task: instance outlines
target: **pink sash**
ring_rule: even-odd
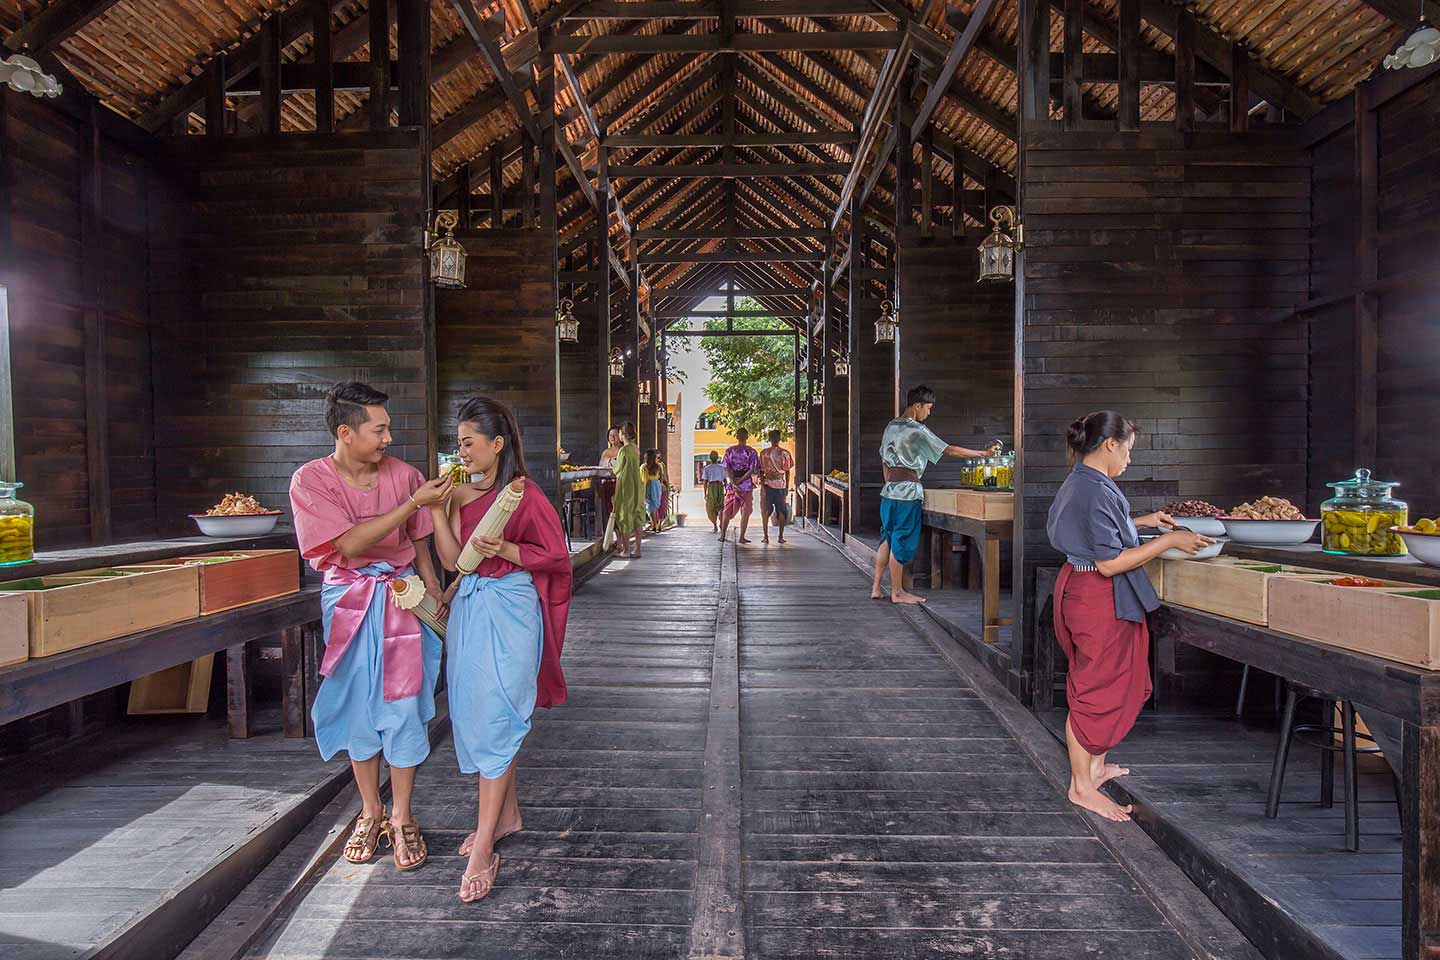
[[[384,604],[382,669],[383,669],[383,701],[391,702],[415,696],[421,691],[423,672],[420,621],[412,613],[402,610],[387,599]],[[377,585],[386,585],[401,574],[394,570],[376,575],[332,566],[325,574],[325,582],[330,585],[348,585],[348,589],[337,602],[333,610],[330,632],[320,670],[323,676],[331,675],[369,613]]]

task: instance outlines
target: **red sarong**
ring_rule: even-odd
[[[1091,755],[1099,756],[1116,746],[1132,728],[1139,712],[1152,692],[1148,661],[1148,624],[1121,620],[1115,615],[1113,581],[1098,572],[1078,572],[1068,563],[1062,567],[1053,595],[1054,620],[1058,641],[1069,662],[1066,684],[1071,729],[1078,743]]]
[[[736,485],[727,484],[722,515],[722,522],[727,522],[742,512],[749,513],[753,508],[753,488],[743,490],[737,489]]]

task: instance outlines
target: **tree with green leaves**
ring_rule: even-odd
[[[701,344],[710,366],[711,379],[705,391],[708,399],[718,407],[717,420],[731,431],[744,427],[758,440],[770,429],[781,429],[787,437],[791,435],[794,412],[794,377],[795,347],[794,338],[789,336],[725,336],[701,338]],[[770,317],[735,318],[732,326],[737,330],[771,330],[780,328],[780,322]],[[737,311],[764,310],[762,305],[746,297],[736,302]],[[724,330],[727,322],[722,318],[712,318],[706,322],[706,330]]]

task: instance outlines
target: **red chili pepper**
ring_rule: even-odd
[[[1379,587],[1384,586],[1383,581],[1376,580],[1360,576],[1350,576],[1327,581],[1330,585],[1350,587]]]

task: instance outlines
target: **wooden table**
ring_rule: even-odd
[[[37,553],[34,563],[5,568],[0,579],[11,580],[54,575],[86,569],[133,565],[158,560],[208,553],[269,549],[296,549],[296,542],[293,529],[278,529],[261,537],[218,537],[196,536],[125,542],[102,546],[92,546]]]
[[[573,499],[576,494],[587,494],[592,503],[593,511],[593,539],[599,539],[605,530],[606,518],[604,499],[601,489],[603,482],[614,478],[613,472],[604,468],[585,468],[580,470],[560,472],[560,488],[562,499]],[[567,540],[571,535],[570,518],[566,517],[566,530]]]
[[[953,581],[949,561],[955,536],[969,537],[975,544],[981,557],[980,569],[971,563],[969,588],[982,590],[982,638],[987,643],[998,642],[1000,627],[1012,624],[1012,619],[1000,615],[1001,574],[1000,543],[1013,538],[1013,495],[981,491],[975,509],[964,503],[954,508],[941,508],[940,498],[931,494],[945,494],[945,490],[927,491],[927,503],[922,515],[922,525],[930,529],[930,583],[932,589],[950,587]],[[1008,498],[1010,510],[993,509],[1002,497]]]
[[[313,702],[313,692],[306,681],[307,665],[318,680],[320,585],[312,582],[293,594],[36,659],[0,669],[0,725],[16,720],[170,667],[224,651],[229,672],[227,709],[232,736],[249,737],[253,718],[249,669],[249,645],[255,641],[280,635],[285,674],[284,709],[286,736],[304,736],[308,702]]]
[[[1338,572],[1440,587],[1440,568],[1425,565],[1411,556],[1389,557],[1348,556],[1324,553],[1317,542],[1285,547],[1267,547],[1247,545],[1228,540],[1224,550],[1224,556],[1297,566],[1302,566]]]
[[[837,499],[838,523],[842,538],[848,533],[849,519],[847,506],[848,492],[848,484],[843,485],[839,482],[824,478],[820,485],[825,495],[832,496]],[[825,507],[826,501],[822,498],[821,508],[822,514],[821,521],[824,522],[824,515],[829,515]]]

